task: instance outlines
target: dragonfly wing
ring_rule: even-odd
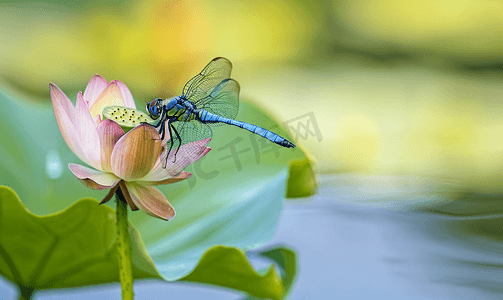
[[[188,122],[179,122],[176,129],[178,132],[182,140],[180,145],[184,145],[192,142],[201,140],[212,137],[212,130],[208,125],[196,120],[192,120]],[[174,132],[173,135],[177,135]]]
[[[211,113],[219,115],[223,117],[234,119],[237,115],[239,104],[239,94],[240,88],[238,83],[234,80],[229,78],[231,73],[232,65],[230,61],[224,58],[220,57],[212,60],[200,73],[187,82],[183,90],[183,94],[188,100],[193,102],[200,109],[205,109]],[[217,126],[222,125],[221,123],[212,123],[211,126]]]
[[[219,57],[214,59],[197,75],[188,81],[185,85],[183,89],[183,93],[187,98],[189,100],[195,103],[209,95],[215,86],[216,87],[223,80],[229,78],[232,68],[231,62],[227,59],[222,57]]]
[[[186,144],[193,143],[197,146],[199,141],[212,137],[212,130],[208,125],[195,120],[193,120],[186,122],[181,121],[172,129],[172,138],[167,141],[166,146],[169,153],[165,152],[161,158],[164,168],[171,162],[177,162],[189,158],[205,149],[206,142],[201,148],[200,151],[194,151],[194,146],[189,146]],[[178,134],[175,133],[175,129]]]
[[[199,101],[196,105],[199,108],[206,110],[211,113],[227,118],[233,119],[237,116],[239,105],[239,95],[240,87],[238,83],[233,79],[225,79],[220,83],[204,98]],[[211,123],[210,126],[218,126],[224,123]]]

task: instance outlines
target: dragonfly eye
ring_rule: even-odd
[[[146,110],[149,114],[151,118],[155,119],[159,117],[160,109],[159,100],[163,100],[159,98],[157,99],[155,99],[147,104],[146,106]]]

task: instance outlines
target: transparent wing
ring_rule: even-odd
[[[200,73],[188,81],[185,85],[183,89],[183,95],[185,95],[187,99],[195,103],[209,95],[213,89],[215,87],[225,79],[229,78],[231,72],[232,66],[231,62],[227,59],[222,57],[217,57],[210,62]]]
[[[177,122],[175,128],[179,135],[181,139],[180,141],[176,133],[172,130],[172,139],[168,140],[166,145],[168,149],[175,150],[183,145],[196,141],[197,141],[212,137],[212,130],[208,125],[195,120],[193,120],[186,122]]]
[[[184,145],[188,143],[201,140],[212,137],[212,130],[208,125],[196,120],[192,120],[188,122],[178,122],[176,128],[182,140],[180,145]],[[173,135],[177,135],[174,132]]]
[[[234,80],[229,78],[231,73],[232,65],[230,61],[224,58],[220,57],[214,59],[197,75],[187,82],[183,90],[183,95],[190,101],[194,102],[199,109],[204,109],[212,113],[229,118],[235,118],[237,114],[239,105],[239,92],[240,88],[238,83]],[[215,123],[211,126],[218,126],[223,124]]]
[[[172,138],[167,141],[166,146],[169,153],[163,153],[162,162],[165,169],[168,160],[175,161],[179,158],[189,157],[194,155],[193,150],[189,147],[184,147],[184,145],[194,142],[203,140],[212,137],[212,130],[208,125],[195,120],[193,120],[186,122],[178,122],[175,126],[176,130],[179,134],[181,141],[176,134],[172,128]],[[204,151],[204,147],[200,149]]]
[[[200,100],[196,104],[197,108],[206,110],[211,113],[224,117],[233,119],[237,116],[239,107],[239,92],[240,88],[238,82],[232,79],[226,79],[221,82],[204,98]],[[211,123],[210,126],[218,126],[223,125],[223,123]]]

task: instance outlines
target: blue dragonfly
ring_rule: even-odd
[[[167,145],[169,148],[168,155],[175,146],[175,158],[182,145],[202,139],[211,138],[212,134],[210,126],[217,126],[225,124],[233,125],[247,130],[269,140],[274,143],[284,147],[291,148],[296,147],[293,143],[275,133],[255,125],[236,120],[239,104],[239,84],[233,79],[229,78],[233,64],[227,59],[222,57],[217,57],[210,62],[201,72],[186,83],[183,89],[182,95],[167,99],[157,98],[146,104],[146,110],[152,119],[159,119],[158,123],[153,126],[157,129],[163,141],[167,128],[170,138]],[[164,167],[167,161],[163,161]],[[167,126],[164,125],[167,120]]]

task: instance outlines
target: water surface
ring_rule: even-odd
[[[471,194],[455,183],[414,177],[367,176],[361,175],[324,175],[319,177],[319,193],[313,197],[286,201],[275,235],[265,248],[277,245],[287,245],[297,250],[299,263],[298,277],[289,299],[501,299],[503,295],[503,203],[501,195],[489,195]],[[136,299],[173,299],[242,299],[238,292],[195,284],[144,281],[135,283]],[[120,299],[120,288],[118,284],[97,287],[38,292],[33,299]],[[17,293],[12,285],[1,278],[0,285],[0,299],[14,299]],[[256,266],[264,265],[252,260]]]

